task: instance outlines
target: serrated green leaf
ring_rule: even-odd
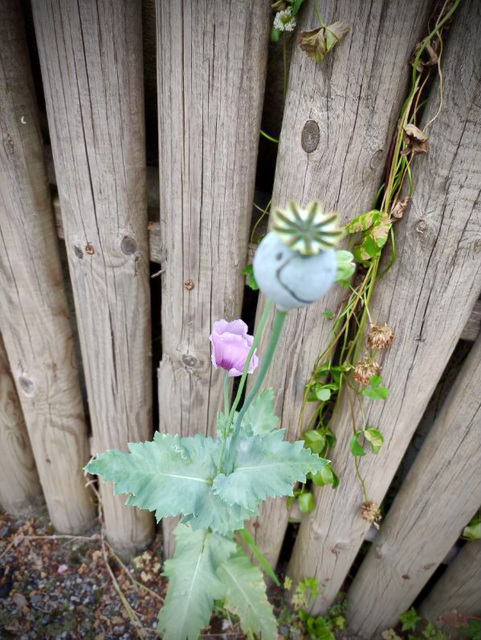
[[[361,457],[365,455],[364,447],[359,443],[359,439],[363,432],[359,431],[352,436],[350,443],[350,451],[354,457]]]
[[[199,435],[187,438],[165,434],[155,433],[154,441],[129,444],[130,453],[111,451],[101,454],[86,467],[87,472],[101,475],[104,482],[113,481],[115,494],[130,493],[126,504],[156,512],[156,520],[173,515],[193,516],[188,519],[193,530],[211,528],[215,531],[224,534],[243,527],[244,521],[256,514],[237,505],[229,506],[212,492],[213,479],[217,472],[216,463],[220,454],[220,443]]]
[[[371,427],[366,427],[362,432],[365,438],[371,445],[373,454],[377,454],[381,448],[384,441],[383,437],[379,430]]]
[[[303,447],[303,442],[290,443],[283,440],[285,429],[273,431],[265,436],[240,436],[236,453],[233,472],[229,475],[220,474],[215,478],[213,487],[216,494],[223,500],[229,504],[238,504],[252,511],[256,509],[260,501],[268,497],[275,497],[293,494],[292,485],[297,481],[304,482],[309,472],[316,473],[326,462]]]
[[[242,420],[242,428],[248,433],[261,436],[265,435],[271,431],[278,428],[280,420],[274,413],[274,390],[270,388],[261,392],[255,399],[248,408]]]
[[[216,472],[215,460],[219,457],[219,447],[217,442],[199,435],[189,438],[181,438],[177,435],[163,434],[157,432],[153,441],[138,443],[128,443],[130,453],[113,450],[101,454],[86,466],[86,470],[90,473],[101,475],[104,482],[114,481],[114,494],[130,493],[129,505],[155,511],[158,520],[163,517],[192,513],[196,515],[201,507],[204,498],[211,490],[212,479]]]
[[[236,549],[236,545],[231,541],[219,535],[204,530],[192,531],[188,526],[178,525],[175,531],[176,541],[176,550],[173,558],[166,561],[164,575],[169,577],[169,585],[165,601],[158,617],[158,630],[165,633],[166,640],[198,640],[201,629],[208,624],[211,616],[214,600],[223,598],[226,591],[225,585],[218,577],[217,570]]]
[[[418,621],[420,621],[421,617],[417,615],[415,608],[411,607],[412,608],[403,613],[399,616],[399,620],[402,624],[402,631],[415,630]]]
[[[242,550],[238,549],[238,552],[230,557],[218,568],[217,573],[226,588],[225,607],[232,613],[239,617],[242,630],[247,637],[254,635],[260,636],[264,640],[277,640],[277,625],[272,608],[266,597],[264,581],[261,570],[250,562]]]

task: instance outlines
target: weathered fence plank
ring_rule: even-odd
[[[396,331],[396,340],[385,356],[383,378],[391,393],[386,401],[372,401],[365,404],[367,425],[379,428],[386,442],[377,456],[370,454],[360,460],[360,471],[366,480],[368,498],[376,503],[381,503],[407,446],[478,297],[481,286],[481,231],[479,203],[479,183],[481,172],[481,118],[479,62],[481,58],[480,17],[481,6],[473,0],[469,0],[461,5],[449,38],[443,68],[445,92],[443,110],[430,129],[430,151],[413,168],[416,187],[409,212],[396,229],[397,261],[377,287],[371,302],[371,315],[375,323],[388,322]],[[360,518],[361,490],[349,449],[353,426],[347,406],[340,409],[334,430],[338,439],[331,455],[333,467],[341,478],[338,489],[324,488],[316,492],[316,509],[301,525],[288,572],[295,578],[315,575],[319,579],[321,594],[312,608],[315,612],[325,610],[337,594],[365,536],[369,523]],[[435,83],[424,119],[427,123],[437,110],[438,87]]]
[[[188,436],[198,432],[211,434],[222,399],[222,374],[212,370],[209,336],[213,322],[221,318],[231,320],[240,316],[243,291],[242,268],[246,261],[268,41],[269,4],[261,0],[224,0],[214,3],[209,0],[157,0],[158,95],[161,233],[164,250],[162,289],[162,359],[159,370],[159,398],[160,430]],[[167,554],[171,549],[167,525],[164,529]]]
[[[312,61],[295,45],[290,70],[289,89],[282,128],[273,197],[273,204],[283,206],[290,198],[304,204],[317,198],[330,210],[341,211],[343,222],[364,211],[369,210],[375,193],[381,183],[391,139],[405,92],[409,69],[407,62],[414,47],[424,30],[430,2],[413,0],[401,3],[386,3],[376,0],[328,0],[322,3],[322,17],[326,25],[340,19],[351,25],[352,30],[321,65]],[[319,353],[328,343],[331,325],[321,314],[324,309],[336,309],[346,291],[336,286],[328,295],[312,307],[289,313],[278,350],[265,383],[276,389],[276,408],[290,439],[298,438],[300,429],[299,416],[304,388]],[[263,507],[254,532],[257,543],[273,564],[277,561],[289,516],[283,500],[271,501]],[[313,121],[319,128],[318,147],[308,152],[303,149],[302,142],[304,127],[314,127]],[[305,11],[298,29],[311,29],[318,25],[313,8],[311,4]],[[266,339],[259,345],[261,354]],[[264,306],[260,303],[257,317]]]
[[[20,515],[41,500],[42,492],[28,435],[20,403],[10,369],[1,334],[0,335],[0,508],[15,515]]]
[[[399,491],[382,527],[363,563],[348,593],[348,624],[355,633],[367,638],[377,637],[382,631],[396,624],[399,615],[409,608],[417,595],[459,537],[464,527],[481,504],[481,409],[481,338],[475,344],[414,463]]]
[[[454,611],[464,616],[481,618],[481,540],[474,540],[466,543],[448,568],[435,585],[420,607],[420,614],[425,618],[433,622],[436,626],[449,632],[451,638],[466,637],[439,619],[442,616],[452,616]]]
[[[91,418],[96,451],[126,448],[127,442],[148,439],[152,436],[151,408],[150,310],[147,225],[142,66],[141,3],[131,0],[112,2],[105,0],[37,0],[32,3],[63,222],[63,226],[76,308]],[[113,497],[111,485],[102,485],[102,498],[107,535],[116,548],[130,551],[148,542],[154,532],[152,514],[124,506],[125,496]]]
[[[22,407],[50,516],[55,528],[63,532],[77,533],[91,522],[94,516],[94,505],[85,487],[82,468],[88,459],[87,434],[73,349],[73,345],[46,172],[43,160],[43,147],[37,117],[37,108],[20,4],[14,1],[2,0],[0,8],[0,163],[0,323],[6,350]],[[34,469],[26,449],[24,461],[30,484],[34,481]]]

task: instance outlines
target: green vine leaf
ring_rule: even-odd
[[[272,608],[266,597],[265,586],[260,569],[251,563],[243,551],[238,548],[237,553],[229,558],[218,568],[217,573],[226,588],[225,606],[230,612],[239,617],[242,630],[247,637],[258,635],[264,640],[277,640],[277,625]]]
[[[243,269],[242,273],[246,276],[246,285],[251,289],[255,291],[256,291],[260,288],[259,287],[255,278],[253,270],[253,264],[249,264]]]
[[[384,439],[380,431],[376,429],[371,427],[366,427],[362,432],[365,438],[370,444],[372,448],[372,451],[375,455],[379,452],[384,442]]]
[[[339,485],[339,480],[337,476],[330,465],[325,465],[327,466],[321,468],[316,474],[312,475],[312,480],[315,485],[320,486],[325,486],[331,484],[334,489]]]
[[[302,436],[305,444],[304,446],[312,451],[312,453],[318,454],[322,453],[326,445],[326,439],[324,435],[318,430],[310,430],[305,432]],[[320,471],[321,471],[326,467],[322,467]]]
[[[178,525],[175,531],[176,541],[176,550],[173,558],[166,561],[164,575],[169,577],[169,585],[165,602],[158,616],[158,630],[165,633],[166,638],[181,640],[198,640],[201,629],[208,624],[211,616],[214,600],[223,598],[226,591],[225,583],[219,578],[216,572],[236,549],[236,545],[231,541],[214,533],[201,530],[194,532],[186,525]]]
[[[378,210],[372,210],[365,213],[361,214],[357,216],[347,223],[346,223],[344,227],[344,231],[348,234],[354,234],[360,232],[365,231],[369,229],[380,221],[381,216],[381,212]]]
[[[274,391],[271,387],[260,393],[255,400],[251,403],[244,416],[242,422],[242,428],[249,434],[258,435],[263,436],[278,428],[280,420],[274,413]]]
[[[481,516],[479,511],[471,520],[467,526],[463,529],[462,536],[464,539],[472,541],[472,540],[476,540],[481,538]]]
[[[337,250],[336,253],[336,257],[337,269],[335,278],[335,282],[347,282],[351,278],[355,271],[356,267],[354,262],[354,258],[353,254],[349,251],[343,250]]]
[[[354,457],[363,457],[366,453],[363,447],[360,443],[359,440],[362,435],[362,431],[357,431],[351,439],[350,444],[350,451]]]
[[[229,475],[219,474],[214,480],[213,490],[222,500],[231,505],[237,504],[252,511],[256,510],[260,501],[268,497],[275,497],[287,495],[292,496],[293,490],[292,485],[297,481],[304,482],[308,473],[317,473],[327,462],[305,449],[301,441],[290,443],[283,440],[285,430],[281,429],[270,433],[265,436],[240,436],[234,463],[234,471]]]
[[[314,505],[314,500],[312,492],[303,492],[298,495],[297,499],[299,508],[302,514],[307,514],[313,511]]]
[[[369,382],[369,386],[361,391],[362,395],[363,395],[372,399],[380,399],[384,400],[388,398],[389,392],[389,388],[382,386],[382,379],[380,375],[375,375],[370,378]]]

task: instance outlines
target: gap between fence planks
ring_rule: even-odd
[[[410,71],[407,62],[416,43],[424,32],[430,1],[409,0],[401,4],[359,0],[329,0],[322,3],[322,17],[326,25],[340,19],[351,25],[351,31],[321,64],[315,63],[300,50],[296,39],[290,68],[289,89],[280,140],[272,204],[282,206],[291,198],[304,205],[317,198],[330,210],[339,210],[343,222],[371,208],[372,200],[381,182],[388,152],[400,108],[405,95],[407,78]],[[300,436],[299,416],[304,388],[318,355],[328,343],[331,325],[321,314],[324,309],[336,309],[345,295],[345,290],[336,285],[321,301],[307,309],[289,312],[280,343],[264,385],[276,389],[276,410],[290,440]],[[289,516],[284,499],[270,500],[262,507],[253,532],[256,542],[273,565],[277,562]],[[313,121],[320,127],[317,148],[308,153],[301,147],[304,128],[314,127]],[[311,29],[318,25],[312,2],[306,9],[297,30]],[[269,333],[268,328],[258,350],[261,357]],[[264,305],[261,299],[258,311],[258,319]],[[287,368],[286,363],[295,363]]]
[[[142,55],[141,3],[130,0],[112,3],[107,0],[35,0],[32,4],[63,222],[64,233],[75,302],[93,433],[95,450],[126,449],[127,442],[150,439],[152,435],[152,411],[149,274],[145,177],[145,146]],[[153,515],[125,505],[125,496],[113,497],[111,484],[100,485],[107,536],[116,549],[131,552],[149,542],[154,532]]]
[[[396,332],[394,344],[386,353],[382,376],[391,393],[386,401],[369,401],[365,403],[366,423],[381,430],[385,442],[378,456],[368,454],[360,460],[360,470],[366,481],[368,498],[376,503],[381,503],[411,438],[467,320],[481,289],[481,225],[479,204],[481,165],[481,111],[480,107],[481,7],[475,0],[469,0],[461,4],[449,36],[443,64],[444,88],[443,110],[429,130],[429,155],[417,159],[413,171],[415,189],[409,212],[396,227],[397,261],[379,284],[372,297],[371,316],[376,324],[388,322]],[[289,575],[296,579],[315,575],[320,582],[320,595],[312,607],[314,613],[325,611],[334,600],[355,558],[370,523],[360,519],[360,507],[363,499],[349,447],[353,427],[346,401],[334,425],[337,442],[330,455],[333,467],[340,478],[340,486],[334,490],[328,487],[315,491],[316,506],[312,514],[301,524],[289,568]],[[433,87],[424,118],[426,124],[438,108],[438,82]]]
[[[88,442],[74,353],[73,344],[48,184],[43,157],[43,148],[37,114],[37,107],[23,20],[21,5],[13,0],[2,0],[0,8],[0,171],[0,324],[6,350],[22,407],[39,475],[52,523],[59,532],[78,533],[93,521],[94,506],[86,487],[81,467],[88,461]],[[24,448],[23,464],[28,481],[28,494],[34,494],[35,472],[28,449]],[[12,404],[17,402],[12,390],[8,390],[8,380],[4,375],[5,393],[12,395]],[[22,420],[17,411],[16,425],[22,429]],[[19,432],[18,437],[23,440],[26,447],[25,436]],[[7,448],[2,455],[12,451]]]
[[[214,371],[211,361],[209,337],[213,323],[222,318],[232,320],[240,316],[244,284],[242,269],[246,261],[267,53],[270,14],[269,3],[262,0],[224,0],[214,3],[209,0],[157,0],[157,43],[161,233],[164,252],[162,286],[162,340],[163,354],[159,369],[159,404],[160,430],[187,436],[197,433],[212,434],[218,409],[222,406],[223,371]],[[169,522],[164,524],[165,552],[170,555],[174,546]]]
[[[41,501],[42,493],[39,479],[20,403],[10,369],[1,334],[0,335],[0,508],[9,513],[16,515],[21,515],[26,512],[34,505]]]
[[[450,638],[467,638],[466,634],[461,634],[462,629],[457,630],[441,621],[440,616],[453,616],[454,611],[464,616],[481,618],[481,540],[474,540],[466,543],[437,582],[421,605],[419,611],[424,618],[435,623],[437,627],[450,633]]]
[[[481,344],[481,337],[473,347],[407,477],[404,481],[387,516],[348,593],[347,622],[354,633],[365,638],[376,638],[385,630],[396,625],[399,615],[408,609],[453,545],[481,503],[481,484],[479,473],[481,466]]]

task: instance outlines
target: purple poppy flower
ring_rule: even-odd
[[[248,354],[253,344],[253,336],[247,333],[248,327],[241,319],[230,322],[224,320],[220,320],[214,323],[210,340],[212,344],[212,362],[215,368],[221,367],[228,372],[228,376],[233,377],[242,375]],[[258,360],[255,350],[251,359],[248,372],[251,373],[255,370],[258,364]]]

